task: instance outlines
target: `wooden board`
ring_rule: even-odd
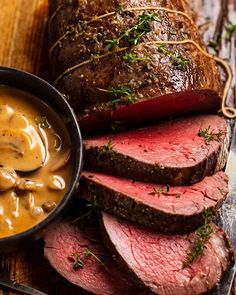
[[[0,0],[0,39],[1,43],[0,50],[0,65],[15,67],[21,69],[37,74],[49,80],[49,64],[47,56],[47,0]],[[30,243],[25,249],[20,249],[12,254],[0,256],[0,272],[4,272],[17,281],[39,289],[50,295],[79,295],[85,293],[67,282],[56,273],[50,266],[43,256],[43,243],[39,241]],[[196,0],[191,2],[197,13],[196,19],[200,25],[205,23],[206,19],[211,21],[204,35],[206,41],[213,38],[216,39],[222,36],[219,55],[230,62],[234,76],[236,71],[236,63],[235,36],[227,38],[224,28],[229,21],[236,22],[236,0]],[[233,103],[236,96],[235,80],[229,95],[230,102]],[[5,290],[1,290],[0,295],[4,295],[17,294]],[[223,293],[219,295],[226,295],[227,293]]]

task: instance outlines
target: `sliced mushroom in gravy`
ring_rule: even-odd
[[[57,206],[64,196],[70,184],[72,173],[72,160],[73,156],[70,139],[69,135],[64,124],[59,116],[53,110],[40,100],[33,96],[21,91],[3,86],[0,89],[0,238],[20,233],[29,229],[47,217]]]

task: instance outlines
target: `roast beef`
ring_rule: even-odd
[[[62,222],[54,225],[46,234],[44,238],[45,242],[44,252],[51,265],[65,278],[72,283],[92,293],[100,295],[105,295],[132,294],[131,291],[136,289],[127,277],[118,267],[105,247],[102,243],[96,223],[88,226],[88,221],[83,226],[83,231],[76,225],[66,222]],[[82,263],[82,266],[75,269],[74,262],[78,253]],[[89,249],[89,251],[96,256],[85,255]]]
[[[163,295],[193,295],[204,294],[210,290],[219,283],[223,275],[228,269],[231,264],[233,257],[232,251],[223,230],[217,227],[212,224],[211,227],[214,231],[204,243],[204,250],[202,254],[196,257],[193,261],[186,263],[189,259],[189,254],[194,249],[199,238],[199,233],[195,232],[188,235],[164,235],[118,219],[108,214],[104,213],[102,216],[102,222],[104,230],[104,238],[107,244],[115,255],[117,260],[145,286],[154,294]]]
[[[202,112],[206,113],[215,112],[220,109],[221,101],[221,88],[218,70],[214,60],[204,55],[194,44],[185,40],[192,40],[204,50],[204,46],[197,28],[191,18],[191,12],[186,0],[175,0],[171,1],[161,0],[73,0],[69,1],[61,0],[49,0],[50,19],[49,26],[51,45],[50,54],[56,78],[55,85],[68,99],[77,112],[81,127],[85,131],[96,131],[118,122],[133,123],[156,120],[171,116]],[[153,44],[152,41],[186,41],[184,44]],[[98,20],[93,18],[109,13],[108,15]],[[168,12],[157,8],[161,7],[173,10]],[[143,9],[137,10],[131,10],[138,7]],[[127,49],[119,52],[121,48]]]
[[[93,170],[123,177],[128,177],[138,181],[152,182],[175,185],[182,185],[191,184],[200,181],[207,175],[211,175],[217,170],[222,169],[225,164],[226,156],[224,147],[224,143],[227,127],[223,118],[215,115],[200,115],[164,122],[158,125],[104,136],[99,136],[84,140],[85,156],[85,166],[87,170]]]
[[[200,182],[191,186],[179,186],[175,187],[165,186],[150,183],[136,182],[129,179],[116,177],[94,172],[83,172],[80,183],[78,196],[91,201],[95,201],[99,208],[134,222],[165,232],[188,232],[195,229],[202,223],[202,212],[206,209],[210,209],[214,212],[219,208],[226,196],[228,188],[227,183],[227,177],[224,172],[219,172],[212,176],[206,177]]]

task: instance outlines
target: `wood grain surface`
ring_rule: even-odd
[[[49,63],[47,55],[47,0],[0,0],[0,65],[14,67],[28,71],[49,79]],[[43,241],[31,242],[27,247],[10,254],[0,256],[0,271],[8,274],[10,278],[31,286],[43,291],[50,295],[81,295],[85,293],[64,280],[53,270],[43,256]],[[204,33],[204,37],[206,42],[212,39],[220,41],[220,45],[217,54],[226,59],[231,65],[234,76],[234,82],[228,97],[230,104],[234,104],[236,96],[235,78],[236,68],[236,61],[235,34],[229,38],[225,31],[225,27],[231,22],[236,24],[236,0],[194,0],[192,5],[196,12],[196,20]],[[0,288],[0,295],[16,294]],[[231,125],[233,131],[233,122]],[[215,53],[213,49],[211,53]],[[236,283],[234,288],[236,290]]]
[[[47,0],[0,0],[0,65],[13,67],[34,73],[48,79],[49,69],[47,41]],[[84,294],[84,293],[60,277],[50,266],[43,256],[43,245],[42,241],[30,243],[25,249],[20,249],[16,252],[6,255],[0,256],[0,271],[8,274],[11,278],[21,283],[29,285],[45,292],[50,295],[63,295]],[[0,295],[12,295],[16,293],[0,288]]]

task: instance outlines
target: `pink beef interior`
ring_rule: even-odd
[[[132,284],[128,282],[126,276],[120,271],[102,243],[98,232],[100,231],[95,227],[82,233],[77,226],[65,222],[61,222],[51,227],[44,238],[45,240],[45,247],[44,249],[46,258],[47,258],[52,266],[65,278],[72,283],[90,292],[101,295],[124,294],[129,294],[129,290],[133,289]],[[73,257],[69,257],[76,253],[81,253],[80,257],[84,264],[84,267],[76,270],[73,269]],[[94,257],[85,258],[83,254],[86,249],[90,249],[94,253],[104,262],[107,268],[106,270]]]
[[[219,229],[215,228],[215,232],[210,238],[205,246],[204,254],[192,263],[189,267],[183,268],[183,264],[186,260],[192,244],[196,237],[195,233],[188,235],[165,235],[134,225],[119,220],[109,214],[103,213],[103,223],[110,240],[118,254],[125,262],[128,268],[152,290],[155,294],[162,295],[192,295],[204,293],[218,283],[223,273],[227,268],[229,255],[227,246],[223,235]]]
[[[210,141],[207,145],[205,142],[205,138],[198,136],[199,130],[204,130],[210,126],[210,130],[215,132],[226,131],[226,124],[223,118],[215,115],[206,115],[202,116],[196,116],[178,120],[165,122],[151,127],[138,129],[120,133],[91,138],[84,141],[86,148],[93,147],[99,147],[106,146],[111,139],[113,145],[112,146],[113,151],[136,159],[137,160],[151,164],[158,164],[159,166],[172,167],[189,167],[201,162],[220,145],[220,141],[214,140]],[[223,140],[224,136],[222,136],[221,141]]]
[[[156,192],[161,189],[166,190],[165,186],[149,183],[135,182],[129,179],[111,176],[99,173],[91,172],[82,172],[82,175],[113,190],[148,206],[171,214],[182,215],[189,216],[200,213],[206,208],[215,206],[217,202],[222,201],[228,189],[227,182],[227,175],[223,172],[219,172],[212,176],[206,177],[199,183],[189,186],[183,186],[171,187],[169,191],[170,194],[160,193],[153,194],[155,188]]]
[[[196,91],[177,92],[155,97],[134,103],[129,105],[123,106],[115,110],[99,112],[92,111],[79,118],[80,125],[84,133],[101,129],[115,121],[123,121],[131,123],[138,123],[154,121],[156,122],[162,119],[192,114],[207,113],[215,113],[220,109],[221,101],[220,97],[210,90],[202,90]]]

